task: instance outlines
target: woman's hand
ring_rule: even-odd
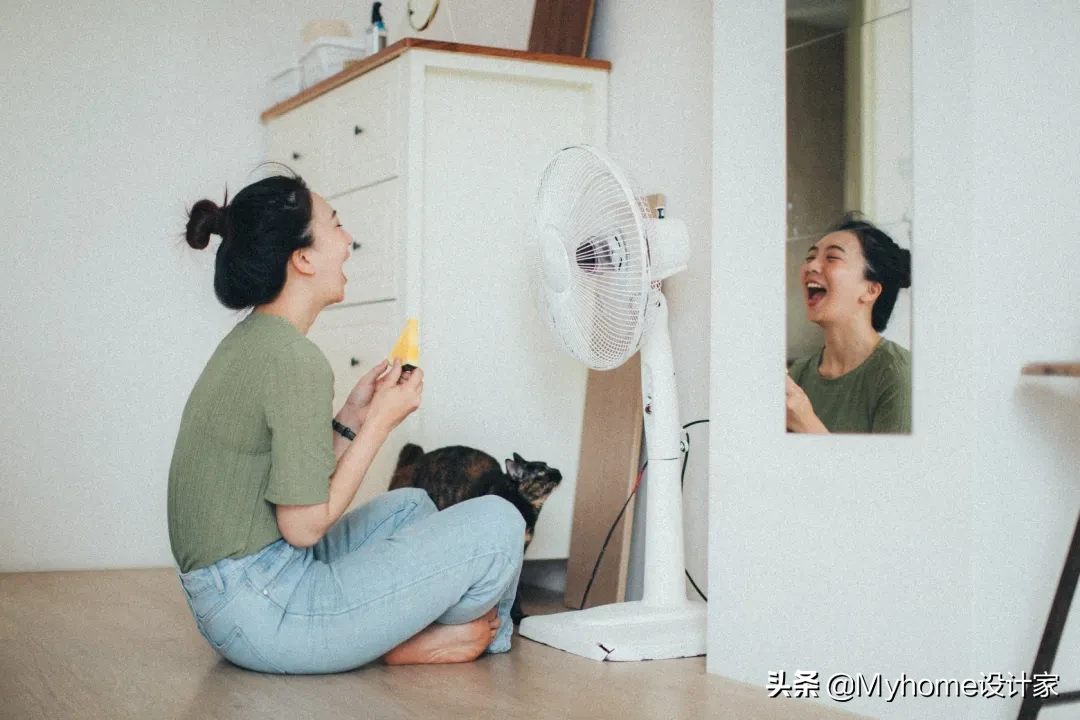
[[[387,360],[383,360],[359,379],[347,398],[345,403],[357,411],[365,409],[370,403],[374,395],[378,378],[387,370],[388,366]]]
[[[393,366],[383,377],[376,380],[373,396],[367,409],[366,422],[375,424],[387,434],[395,428],[410,414],[420,406],[423,388],[423,372],[419,368],[413,369],[403,380],[401,361],[396,359]]]
[[[340,423],[356,432],[366,421],[369,405],[374,394],[377,380],[387,369],[388,363],[384,360],[361,377],[338,412],[335,419]],[[335,433],[333,443],[335,457],[339,459],[350,444],[349,440]]]
[[[786,416],[787,428],[793,432],[802,433],[822,433],[827,434],[828,430],[817,416],[808,397],[803,390],[789,375],[785,375],[786,379]]]

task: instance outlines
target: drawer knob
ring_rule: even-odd
[[[358,135],[362,133],[363,129],[362,128],[358,126],[354,126],[354,135]]]
[[[292,154],[292,159],[295,160],[299,160],[301,156],[299,153],[294,151]]]
[[[352,357],[354,358],[350,358],[350,365],[354,367],[360,364],[360,360],[356,359],[358,358]]]
[[[352,249],[354,250],[358,250],[362,247],[360,243],[354,241],[352,244]]]

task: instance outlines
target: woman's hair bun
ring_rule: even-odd
[[[195,203],[188,214],[188,220],[186,228],[186,238],[188,245],[195,249],[203,249],[209,246],[210,234],[216,234],[224,238],[226,219],[226,208],[208,199],[202,199]]]

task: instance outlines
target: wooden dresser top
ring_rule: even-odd
[[[612,69],[609,61],[562,55],[540,53],[422,39],[409,37],[397,42],[375,55],[350,63],[343,71],[325,79],[300,93],[269,108],[260,115],[264,123],[308,102],[333,89],[392,60],[413,48],[434,50],[458,53],[605,70]]]

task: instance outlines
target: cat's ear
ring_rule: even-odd
[[[514,460],[508,459],[505,461],[506,467],[506,472],[510,479],[516,482],[520,482],[524,476],[524,461],[515,453]]]

